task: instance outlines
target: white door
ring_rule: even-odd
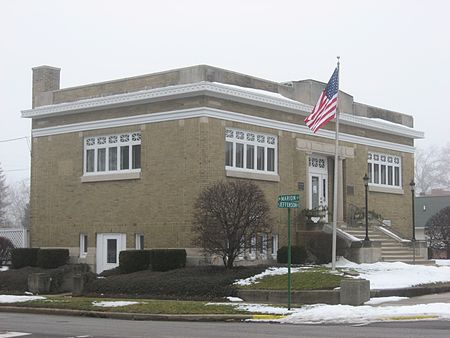
[[[113,269],[119,265],[119,255],[120,251],[126,250],[126,234],[108,233],[101,234],[97,234],[97,260],[97,274],[105,270]]]
[[[322,207],[323,208],[328,208],[328,174],[327,161],[326,157],[321,156],[317,155],[311,155],[309,158],[309,180],[308,184],[309,186],[309,190],[308,207],[311,209]],[[325,217],[325,221],[327,221],[327,217]]]

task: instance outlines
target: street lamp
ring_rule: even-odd
[[[411,194],[412,202],[412,232],[413,252],[413,262],[415,265],[415,240],[416,242],[415,233],[415,183],[413,179],[412,179],[409,185],[410,185]]]
[[[364,241],[370,241],[368,234],[368,188],[369,178],[366,173],[364,177],[363,178],[365,189],[365,228],[366,234],[365,232],[365,237]]]

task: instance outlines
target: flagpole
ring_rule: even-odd
[[[338,162],[339,158],[339,98],[336,106],[335,139],[335,148],[334,171],[334,177],[333,212],[332,235],[332,271],[336,271],[336,240],[338,205],[338,188],[339,166]],[[340,57],[337,55],[337,60],[338,79],[339,77]],[[339,96],[339,83],[337,95]]]

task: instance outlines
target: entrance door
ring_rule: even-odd
[[[120,251],[126,250],[126,235],[124,234],[102,233],[104,234],[97,234],[97,274],[105,270],[113,269],[119,265],[119,255]]]
[[[326,157],[321,156],[317,155],[311,155],[309,158],[309,192],[308,207],[311,209],[322,207],[323,208],[328,208],[328,174],[327,161]],[[327,215],[324,220],[327,221]]]

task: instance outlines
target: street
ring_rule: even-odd
[[[183,337],[187,338],[212,337],[218,338],[239,337],[251,338],[256,337],[361,337],[369,338],[374,337],[398,338],[431,337],[447,337],[450,330],[450,321],[417,321],[409,322],[401,321],[376,323],[368,325],[297,325],[258,323],[231,323],[181,322],[134,321],[90,318],[28,314],[0,313],[0,338],[11,337],[160,337]]]

